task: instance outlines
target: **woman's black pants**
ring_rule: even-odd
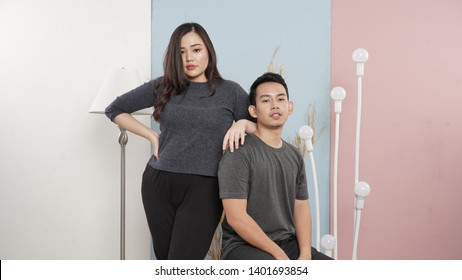
[[[216,229],[222,214],[223,209],[219,194],[218,181],[217,177],[212,177],[170,172],[157,170],[148,165],[143,173],[142,188],[142,197],[149,228],[152,236],[154,251],[157,259],[162,260],[174,259],[181,260],[196,260],[205,259]]]

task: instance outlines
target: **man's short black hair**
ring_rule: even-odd
[[[249,98],[250,100],[250,104],[255,106],[256,104],[256,90],[259,85],[263,83],[269,82],[273,82],[281,84],[285,89],[287,94],[287,98],[289,98],[289,94],[287,85],[285,81],[282,76],[276,73],[268,72],[262,75],[256,79],[250,88]]]

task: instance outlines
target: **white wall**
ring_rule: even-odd
[[[108,69],[112,67],[125,67],[137,69],[143,78],[150,78],[150,40],[151,0],[126,1],[122,0],[46,0],[38,1],[16,0],[0,0],[0,118],[2,122],[0,156],[0,259],[119,259],[119,182],[120,147],[117,142],[118,130],[105,116],[89,114],[88,109]],[[140,196],[141,175],[150,154],[150,147],[147,141],[129,134],[127,150],[127,259],[148,259],[150,255],[150,240]],[[149,117],[139,117],[144,122],[149,125]]]

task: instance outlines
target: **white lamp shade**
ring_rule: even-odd
[[[136,70],[124,68],[117,68],[115,69],[110,69],[106,75],[104,80],[89,110],[90,113],[95,113],[104,114],[106,107],[119,96],[141,85],[142,83],[138,73]],[[151,107],[132,113],[136,115],[151,115],[154,109]]]
[[[357,63],[365,63],[368,59],[368,52],[366,49],[362,48],[358,48],[353,52],[352,57],[353,61]]]
[[[340,86],[335,86],[331,91],[331,98],[336,101],[337,100],[341,101],[345,99],[346,95],[346,92],[344,88]]]
[[[299,133],[299,137],[304,140],[307,140],[312,138],[314,133],[312,128],[311,127],[307,125],[304,125],[300,127],[298,133]]]
[[[362,198],[363,198],[367,197],[370,193],[371,189],[368,183],[363,181],[361,181],[356,184],[355,183],[354,191],[356,196]]]
[[[333,250],[335,248],[336,244],[335,237],[333,235],[327,234],[322,237],[321,242],[322,247],[327,250]]]

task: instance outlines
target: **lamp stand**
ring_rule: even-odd
[[[310,157],[313,182],[314,187],[316,214],[315,218],[316,226],[316,250],[320,251],[321,240],[320,233],[320,210],[319,203],[320,205],[319,199],[317,177],[313,152],[314,147],[313,146],[312,138],[314,134],[312,127],[308,125],[305,125],[299,128],[299,137],[304,140],[304,144],[307,151]]]
[[[128,92],[141,85],[142,82],[136,70],[122,67],[123,68],[115,68],[108,71],[100,88],[89,110],[90,113],[96,113],[104,115],[107,106],[119,96]],[[118,139],[121,149],[120,186],[121,184],[120,195],[120,259],[125,260],[125,198],[125,184],[126,180],[125,175],[125,147],[128,141],[127,131],[119,126],[120,133]],[[153,109],[152,107],[130,113],[133,115],[152,115]]]
[[[315,213],[316,227],[316,248],[319,252],[320,250],[321,241],[320,232],[320,206],[319,195],[317,178],[315,164],[311,139],[310,139],[305,142],[309,142],[311,146],[311,151],[309,150],[310,159],[312,171],[313,182],[314,186],[315,203],[316,215]]]
[[[120,169],[121,178],[120,176],[121,181],[120,212],[120,259],[125,261],[125,147],[128,141],[128,136],[126,130],[119,126],[120,132],[118,139],[121,149],[121,171]]]

